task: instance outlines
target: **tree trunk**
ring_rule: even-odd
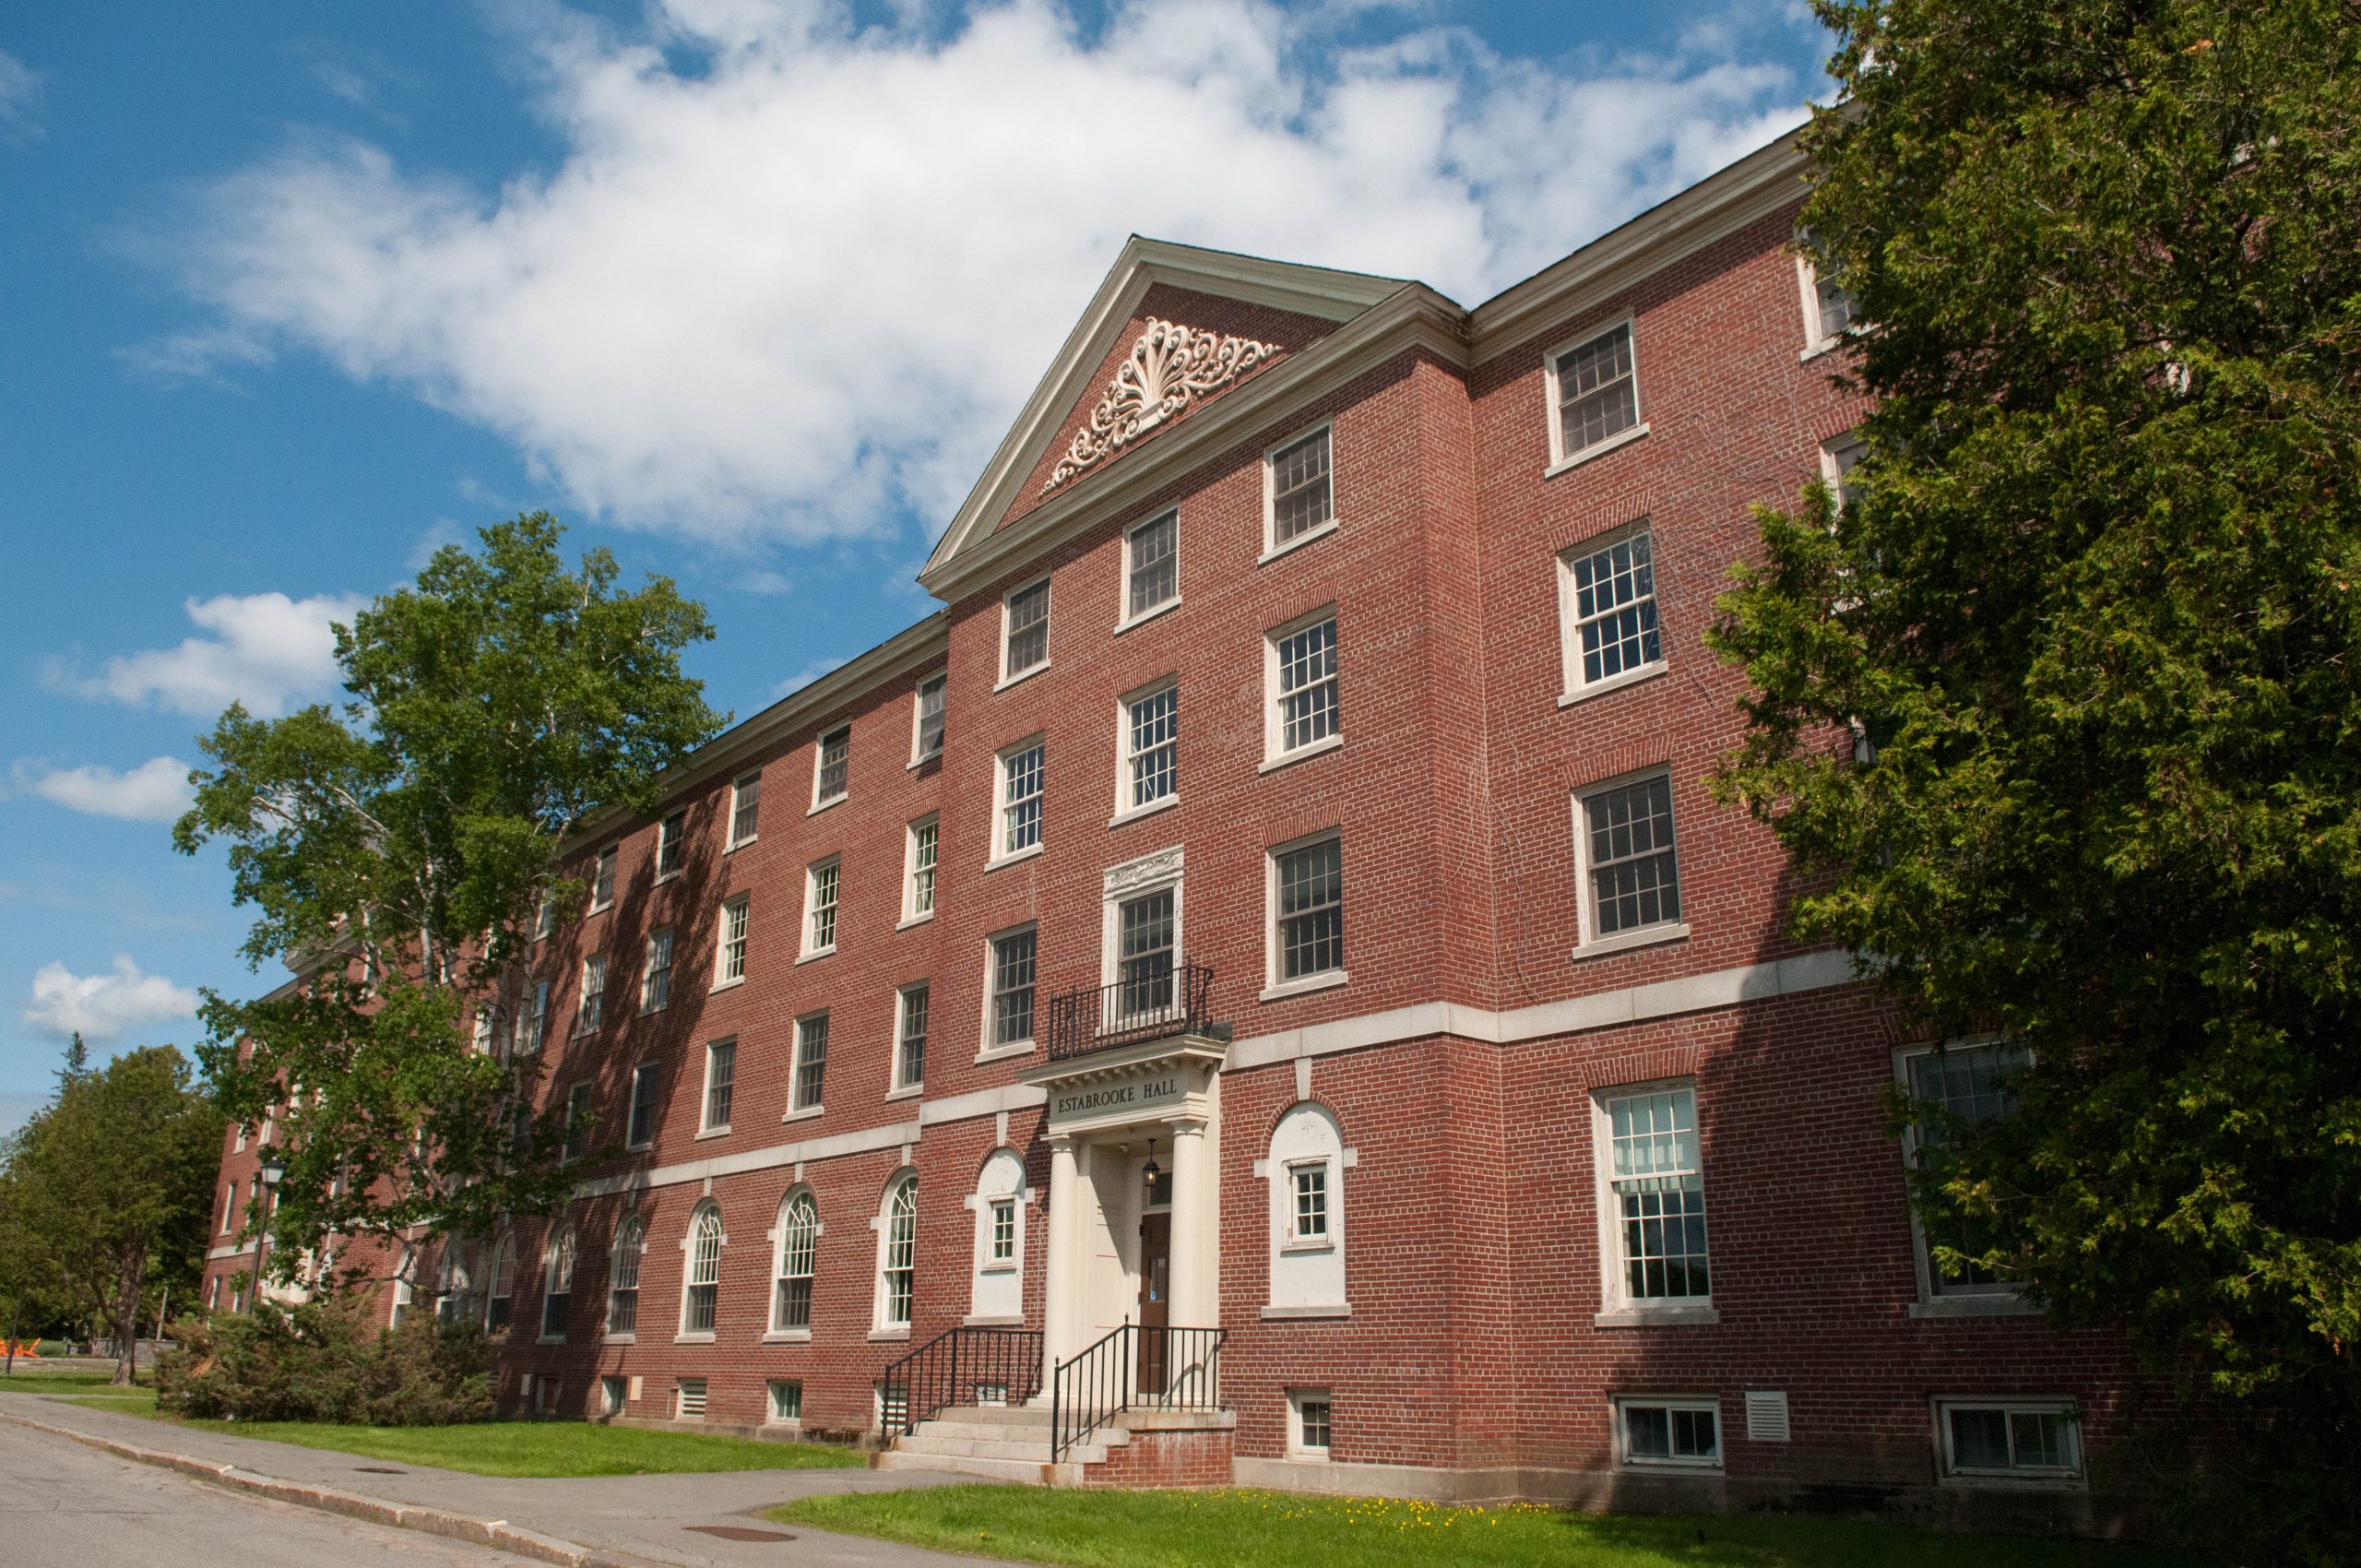
[[[17,1355],[18,1337],[21,1318],[21,1301],[12,1298],[9,1324],[6,1348],[6,1375],[13,1376],[13,1364]]]
[[[118,1357],[110,1386],[124,1387],[136,1384],[136,1338],[141,1289],[145,1277],[146,1248],[140,1245],[126,1252],[117,1283],[117,1291],[110,1314],[117,1340]]]

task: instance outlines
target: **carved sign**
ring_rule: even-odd
[[[1285,352],[1282,346],[1197,329],[1151,317],[1101,400],[1042,487],[1044,494],[1181,413],[1197,397],[1212,394]]]

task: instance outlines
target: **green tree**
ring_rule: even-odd
[[[333,1285],[337,1238],[377,1238],[408,1262],[435,1234],[484,1235],[503,1212],[545,1212],[566,1195],[564,1111],[532,1112],[536,1057],[508,1050],[529,1002],[527,965],[540,910],[568,919],[586,890],[557,874],[558,848],[594,811],[653,806],[657,779],[722,725],[680,665],[682,649],[712,636],[705,612],[661,576],[619,593],[612,557],[594,550],[568,571],[554,518],[538,513],[481,530],[480,550],[441,549],[410,587],[381,597],[336,635],[349,701],[265,722],[232,707],[201,744],[212,766],[193,775],[196,802],[174,830],[183,851],[226,839],[236,899],[258,911],[244,949],[252,963],[280,957],[306,980],[255,1001],[207,994],[202,1057],[222,1107],[244,1123],[278,1123],[286,1166],[270,1234],[270,1272],[284,1279],[307,1254]],[[474,1049],[477,1028],[495,1048]]]
[[[190,1277],[192,1258],[201,1264],[225,1122],[178,1049],[159,1045],[130,1051],[95,1071],[81,1067],[66,1077],[55,1101],[36,1114],[13,1143],[4,1173],[6,1219],[0,1222],[0,1269],[24,1281],[29,1305],[55,1304],[60,1294],[106,1325],[118,1344],[117,1385],[132,1381],[133,1351],[143,1317],[168,1281]]]
[[[1933,1233],[1970,1238],[1947,1254],[2002,1270],[2064,1323],[2124,1325],[2161,1365],[2195,1374],[2217,1420],[2275,1420],[2272,1462],[2254,1472],[2287,1539],[2322,1562],[2356,1550],[2361,1333],[2361,12],[2348,0],[2283,0],[2269,6],[2095,0],[1820,0],[1847,102],[1815,120],[1807,245],[1874,327],[1856,339],[1850,371],[1876,400],[1845,503],[1815,487],[1797,513],[1763,512],[1764,557],[1726,599],[1716,645],[1750,674],[1750,737],[1719,782],[1773,825],[1806,875],[1791,913],[1800,932],[1848,944],[1931,1039],[2002,1030],[2032,1049],[2008,1120],[1945,1132],[1915,1182]]]

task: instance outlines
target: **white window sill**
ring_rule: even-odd
[[[919,1097],[923,1092],[923,1085],[909,1085],[890,1090],[884,1098],[888,1102],[907,1099]]]
[[[590,907],[585,911],[587,917],[604,913],[612,909],[614,902],[611,899],[604,903],[597,904]]]
[[[1583,944],[1572,950],[1571,956],[1572,961],[1579,962],[1615,953],[1684,941],[1691,935],[1690,926],[1684,923],[1646,927]]]
[[[800,955],[795,961],[798,966],[832,956],[838,950],[833,944],[825,947],[808,951]]]
[[[987,1276],[1007,1276],[1014,1274],[1018,1271],[1018,1265],[1013,1261],[1003,1261],[985,1265],[980,1272]]]
[[[1944,1297],[1910,1302],[1905,1314],[1912,1319],[2014,1317],[2037,1317],[2043,1315],[2042,1309],[2026,1302],[2013,1293],[1997,1293],[1989,1295]]]
[[[1833,337],[1822,339],[1804,349],[1799,354],[1799,362],[1809,362],[1828,353],[1850,345],[1856,334],[1856,329],[1848,327],[1845,330]]]
[[[943,754],[942,749],[922,755],[914,757],[906,764],[906,771],[914,771],[940,760]]]
[[[1599,1312],[1593,1318],[1594,1327],[1604,1328],[1719,1324],[1718,1311],[1709,1303],[1648,1303]]]
[[[1274,984],[1262,990],[1258,995],[1258,1002],[1267,1003],[1323,991],[1347,984],[1349,978],[1348,971],[1340,970],[1302,977]]]
[[[1289,1305],[1285,1306],[1266,1305],[1260,1310],[1262,1321],[1308,1321],[1346,1319],[1351,1316],[1351,1307],[1345,1303]]]
[[[2041,1474],[2030,1472],[1952,1472],[1942,1475],[1940,1484],[1948,1488],[1970,1490],[2000,1490],[2028,1491],[2077,1492],[2088,1490],[2086,1479],[2081,1475]]]
[[[1562,709],[1655,678],[1668,672],[1668,662],[1658,662],[1606,678],[1559,696],[1557,706]]]
[[[762,1336],[762,1344],[774,1344],[809,1343],[813,1337],[811,1330],[807,1328],[791,1330],[770,1330]]]
[[[1044,844],[1038,842],[1025,849],[988,860],[983,870],[989,873],[1035,858],[1043,853]]]
[[[813,1120],[821,1116],[825,1113],[825,1105],[819,1105],[789,1110],[782,1117],[782,1123],[789,1123]]]
[[[977,1327],[1022,1327],[1026,1321],[1020,1315],[971,1315],[963,1318],[963,1326]]]
[[[537,1346],[562,1346],[567,1343],[567,1336],[563,1335],[552,1336],[549,1335],[542,1335],[536,1339]]]
[[[807,811],[807,817],[814,816],[847,802],[848,798],[848,791],[813,804]]]
[[[1332,517],[1329,520],[1299,534],[1283,543],[1268,547],[1258,556],[1255,564],[1259,566],[1268,564],[1314,541],[1336,532],[1339,525],[1337,519]]]
[[[1109,821],[1109,829],[1121,826],[1178,806],[1180,802],[1177,794],[1167,795],[1147,804],[1120,811]]]
[[[683,873],[677,869],[668,873],[659,873],[654,879],[653,885],[659,885],[677,879]]]
[[[715,993],[742,987],[745,982],[743,975],[737,978],[717,980],[709,988],[709,994]]]
[[[986,1048],[979,1052],[974,1060],[979,1064],[1031,1054],[1036,1050],[1036,1041],[1028,1039],[1021,1041]]]
[[[759,839],[758,833],[728,843],[725,848],[725,855],[736,852],[740,849],[757,843]]]
[[[1646,436],[1650,431],[1649,423],[1643,422],[1591,445],[1573,455],[1560,458],[1545,469],[1543,478],[1548,479],[1588,462]]]
[[[665,1010],[666,1004],[661,1004],[652,1006],[644,1005],[639,1008],[636,1016],[640,1017],[651,1016]]]
[[[911,1336],[911,1330],[907,1325],[873,1330],[866,1336],[869,1342],[908,1342]]]
[[[1325,1238],[1287,1241],[1281,1245],[1281,1253],[1286,1255],[1301,1254],[1320,1254],[1333,1253],[1335,1249],[1335,1241]]]
[[[1618,1459],[1617,1467],[1622,1471],[1655,1474],[1682,1474],[1711,1477],[1718,1477],[1724,1473],[1724,1467],[1717,1461],[1667,1459],[1637,1459],[1626,1457]]]
[[[934,918],[934,910],[908,917],[897,922],[896,931],[906,931],[931,922]]]
[[[602,1336],[601,1344],[610,1346],[636,1344],[636,1333],[625,1333],[623,1334],[609,1334]]]
[[[687,1345],[699,1345],[715,1343],[716,1336],[710,1332],[701,1333],[683,1333],[676,1335],[674,1343]]]
[[[1045,659],[1042,662],[1021,671],[1004,676],[992,689],[994,694],[1003,692],[1050,669],[1050,661]]]
[[[1258,774],[1265,774],[1299,762],[1339,749],[1345,742],[1340,732],[1279,755],[1268,758],[1258,766]]]
[[[694,1135],[694,1141],[699,1141],[725,1136],[731,1131],[730,1127],[725,1124],[719,1127],[708,1128],[701,1130]]]
[[[1176,594],[1173,598],[1137,614],[1120,621],[1115,626],[1112,635],[1117,636],[1158,618],[1178,608],[1181,602],[1181,598]]]

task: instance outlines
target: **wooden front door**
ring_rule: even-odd
[[[1142,1329],[1137,1372],[1139,1392],[1160,1395],[1166,1388],[1168,1336],[1160,1332],[1168,1325],[1170,1241],[1170,1217],[1169,1212],[1151,1212],[1142,1218],[1139,1320]]]

